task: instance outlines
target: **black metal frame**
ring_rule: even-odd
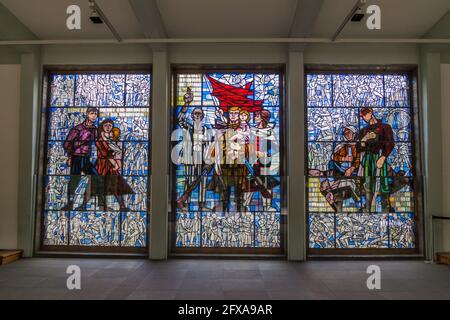
[[[263,65],[259,64],[257,65],[172,65],[171,107],[170,124],[169,126],[172,130],[176,124],[176,116],[174,111],[177,106],[178,95],[178,89],[177,76],[180,74],[195,73],[231,72],[238,73],[278,73],[280,76],[280,104],[279,108],[280,128],[280,189],[281,197],[280,199],[281,209],[286,207],[286,192],[285,169],[286,165],[285,152],[285,109],[285,95],[284,91],[285,85],[285,65]],[[170,224],[169,229],[169,243],[170,253],[177,254],[236,254],[271,255],[275,256],[284,255],[286,251],[286,234],[287,216],[282,214],[283,210],[281,210],[280,217],[280,248],[239,248],[231,247],[227,248],[207,247],[176,247],[176,192],[175,188],[176,184],[175,165],[171,163],[169,171],[170,181],[170,207],[169,220]]]
[[[417,69],[417,65],[383,65],[379,66],[369,65],[306,65],[304,75],[304,88],[305,114],[304,118],[305,142],[305,158],[304,165],[306,182],[309,178],[308,173],[308,118],[307,93],[307,75],[312,73],[317,74],[371,74],[375,75],[398,74],[403,74],[408,76],[409,82],[409,99],[410,105],[411,127],[412,166],[413,175],[411,177],[414,195],[414,213],[415,223],[414,227],[415,243],[415,248],[324,248],[318,249],[309,247],[309,213],[308,208],[309,200],[308,198],[309,194],[307,188],[305,191],[305,207],[306,229],[305,240],[307,251],[307,256],[334,255],[348,256],[353,255],[403,255],[403,256],[423,254],[423,247],[424,239],[422,235],[424,230],[424,225],[421,220],[423,216],[423,205],[422,201],[423,189],[422,180],[420,175],[422,162],[421,156],[420,133],[420,122],[418,118],[419,106],[418,108]],[[336,215],[335,211],[325,214]]]
[[[82,65],[72,66],[44,66],[43,79],[43,85],[44,91],[42,101],[40,138],[39,159],[39,172],[36,181],[36,186],[38,191],[36,197],[36,213],[38,218],[36,221],[36,239],[38,242],[35,246],[35,251],[40,254],[50,254],[54,252],[81,253],[121,253],[125,254],[130,253],[148,254],[149,238],[150,205],[151,167],[150,163],[151,147],[151,133],[152,103],[150,99],[148,108],[149,116],[149,127],[148,150],[148,161],[149,165],[147,179],[147,194],[146,201],[147,203],[146,218],[147,242],[145,247],[105,246],[56,245],[44,245],[45,230],[44,229],[44,221],[45,203],[44,199],[45,191],[45,187],[44,180],[47,175],[48,155],[48,126],[50,114],[50,101],[51,95],[50,76],[54,74],[118,74],[150,74],[152,77],[152,66],[147,64],[141,65],[98,65],[86,66]],[[153,79],[151,79],[150,86],[150,98],[152,97],[152,93]],[[46,210],[49,211],[61,211],[59,210]],[[70,244],[70,235],[68,241]],[[70,230],[67,231],[69,236]]]

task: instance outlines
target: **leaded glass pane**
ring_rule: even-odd
[[[388,219],[387,215],[381,214],[336,214],[336,246],[339,248],[388,248]]]
[[[147,225],[146,218],[146,212],[130,212],[126,213],[122,213],[122,222],[121,245],[128,247],[145,247],[147,242],[147,238],[146,225]]]
[[[119,212],[97,212],[89,211],[87,212],[70,212],[70,245],[99,246],[119,246]]]
[[[309,142],[308,145],[308,168],[310,169],[317,170],[323,172],[327,171],[329,168],[329,161],[332,157],[334,149],[333,147],[334,143]]]
[[[201,218],[201,213],[195,212],[177,212],[176,235],[176,247],[200,247],[201,243],[201,227],[202,223]]]
[[[254,246],[254,215],[250,212],[244,212],[222,213],[216,212],[218,213],[203,213],[202,218],[202,238],[204,247],[250,247]]]
[[[126,106],[135,107],[146,107],[150,106],[151,96],[151,74],[126,74]]]
[[[52,175],[69,175],[70,168],[67,163],[68,158],[65,152],[63,147],[63,143],[58,141],[48,142],[47,157],[48,161],[47,166],[47,174]]]
[[[177,105],[184,105],[184,99],[185,95],[189,88],[192,93],[192,103],[191,101],[192,106],[198,106],[202,105],[202,75],[200,74],[179,74],[178,77],[177,86],[178,90],[177,95],[178,100],[177,101]]]
[[[281,218],[279,213],[273,213],[258,212],[256,215],[255,228],[256,230],[255,237],[256,235],[255,244],[256,247],[280,247],[280,218]]]
[[[130,175],[145,176],[149,174],[148,165],[148,143],[124,142],[123,145],[123,175]]]
[[[411,116],[410,109],[400,108],[373,108],[374,116],[383,123],[388,125],[392,128],[393,132],[393,137],[395,141],[407,141],[411,140]],[[363,119],[360,119],[360,128],[364,128],[366,125]]]
[[[333,76],[333,106],[338,107],[357,107],[361,106],[372,107],[380,107],[384,105],[383,80],[383,75],[370,75],[340,74]]]
[[[58,75],[57,74],[52,76],[51,81],[51,91],[50,106],[72,106],[74,103],[75,76],[76,75],[66,75],[64,74]]]
[[[414,248],[415,244],[415,231],[414,214],[410,213],[403,214],[389,214],[390,246],[393,248]]]
[[[44,214],[44,218],[43,233],[44,231],[43,241],[44,245],[68,245],[68,233],[69,221],[68,214],[64,212],[54,211],[46,211]]]
[[[48,140],[57,140],[64,141],[70,129],[78,125],[83,122],[85,118],[86,108],[78,108],[69,107],[65,108],[50,108],[50,114],[48,126],[49,133],[48,134]]]
[[[409,101],[410,97],[409,86],[409,80],[407,76],[403,75],[385,75],[384,78],[385,83],[386,103],[386,107],[409,107],[410,105]]]
[[[255,100],[262,100],[264,106],[279,106],[280,102],[280,95],[279,74],[254,74],[255,84]]]
[[[311,213],[309,216],[309,248],[334,248],[335,244],[335,220],[334,214],[321,214]]]
[[[309,141],[340,141],[344,139],[343,135],[344,127],[349,126],[358,127],[358,109],[346,108],[308,108],[308,137]]]
[[[332,106],[332,78],[330,75],[314,74],[307,74],[307,106],[314,107],[327,107]]]

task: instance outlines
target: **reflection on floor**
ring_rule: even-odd
[[[283,261],[239,260],[200,260],[178,259],[156,262],[146,260],[37,258],[21,260],[0,267],[0,299],[450,299],[450,267],[443,265],[432,265],[419,261],[315,261],[296,263]],[[70,265],[78,265],[81,269],[81,290],[68,290],[66,286],[67,275],[66,268]],[[366,269],[371,263],[381,267],[381,290],[368,290],[366,284],[368,276]]]

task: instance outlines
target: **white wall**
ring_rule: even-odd
[[[19,134],[19,117],[20,95],[20,65],[0,65],[0,138],[2,149],[0,159],[1,176],[0,191],[0,202],[1,206],[0,213],[0,249],[10,249],[17,248],[17,219],[18,215],[17,208],[18,182]]]
[[[450,170],[448,165],[450,162],[450,128],[449,124],[450,116],[450,64],[441,64],[441,79],[442,111],[442,135],[444,143],[442,147],[443,159],[443,196],[443,215],[450,217]],[[443,246],[442,250],[450,251],[450,221],[439,222],[442,224],[442,234]]]
[[[419,47],[414,44],[338,44],[334,45],[326,44],[311,44],[306,47],[304,59],[306,64],[353,64],[376,65],[401,64],[419,64]]]
[[[152,51],[148,45],[48,45],[42,47],[42,64],[67,65],[78,65],[91,64],[95,65],[108,64],[149,64],[152,60]]]

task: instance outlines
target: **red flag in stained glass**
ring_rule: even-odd
[[[243,87],[237,87],[223,83],[207,75],[207,77],[211,84],[213,89],[211,94],[219,100],[219,106],[224,112],[228,112],[228,108],[235,106],[239,107],[243,110],[250,112],[254,112],[262,110],[262,100],[255,100],[247,97],[251,95],[254,95],[254,91],[250,89],[253,82],[249,82]]]

